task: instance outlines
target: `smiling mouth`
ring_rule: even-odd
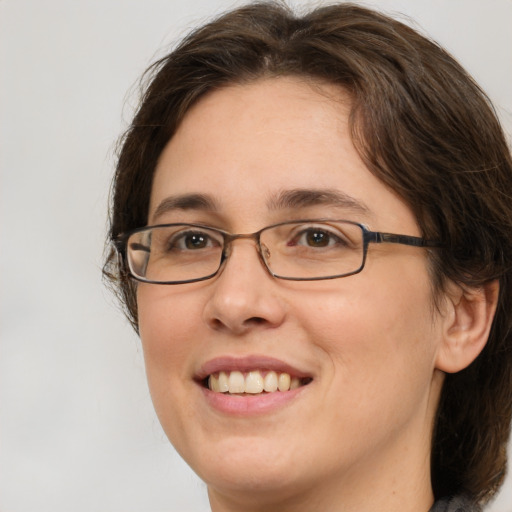
[[[309,377],[303,378],[292,376],[289,373],[264,370],[254,370],[245,372],[237,371],[222,371],[211,374],[203,380],[203,385],[212,391],[216,393],[243,395],[253,395],[280,392],[285,392],[299,388],[308,384],[313,380]]]

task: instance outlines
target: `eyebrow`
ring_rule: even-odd
[[[302,208],[314,206],[325,206],[338,207],[354,211],[356,213],[367,214],[371,213],[370,209],[363,203],[343,192],[331,189],[294,189],[290,190],[285,190],[270,198],[267,205],[270,210],[276,210]]]
[[[315,206],[328,206],[342,208],[350,210],[356,213],[367,214],[371,213],[370,209],[363,203],[343,192],[331,189],[292,189],[290,190],[284,190],[271,196],[267,203],[267,208],[272,211],[290,209],[297,209]],[[153,217],[155,219],[166,213],[176,210],[189,210],[218,212],[220,208],[218,203],[213,196],[206,194],[193,193],[173,196],[170,196],[161,201],[155,210]]]
[[[166,213],[175,210],[188,210],[211,211],[218,211],[218,206],[215,200],[212,196],[204,194],[184,194],[182,195],[170,196],[161,201],[155,210],[152,218],[157,218]]]

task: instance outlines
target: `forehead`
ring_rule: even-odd
[[[203,98],[187,113],[175,135],[164,149],[157,165],[150,204],[150,223],[161,202],[170,196],[189,194],[212,195],[218,209],[226,209],[241,215],[245,212],[254,218],[256,209],[269,210],[274,198],[291,190],[314,190],[333,191],[354,199],[371,213],[379,209],[380,202],[383,210],[391,210],[390,198],[403,210],[403,202],[369,172],[354,147],[350,133],[349,120],[351,104],[349,95],[336,85],[306,82],[295,78],[271,78],[248,84],[232,86],[211,93]]]
[[[196,103],[186,114],[174,136],[162,153],[157,170],[174,165],[202,166],[206,159],[220,178],[222,168],[235,170],[240,173],[248,169],[275,172],[283,159],[288,161],[287,167],[303,168],[307,161],[331,157],[328,150],[334,138],[338,147],[346,143],[352,147],[351,141],[343,138],[350,108],[349,98],[343,89],[330,85],[322,85],[293,78],[274,78],[241,85],[234,85],[211,92]],[[318,166],[318,161],[311,170]]]

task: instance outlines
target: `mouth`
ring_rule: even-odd
[[[312,376],[300,371],[281,361],[263,356],[251,356],[242,358],[223,357],[212,360],[205,364],[197,377],[197,381],[206,389],[214,393],[219,394],[245,396],[251,395],[282,394],[306,386],[312,382]]]
[[[270,370],[253,369],[249,371],[244,372],[237,370],[216,372],[209,375],[202,381],[203,386],[216,393],[221,393],[233,395],[254,395],[290,391],[309,384],[312,380],[309,376],[301,378],[286,372],[281,372]]]

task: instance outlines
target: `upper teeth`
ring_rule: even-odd
[[[300,379],[296,377],[292,377],[286,372],[278,373],[274,371],[263,372],[256,369],[245,374],[239,371],[226,372],[222,371],[217,374],[211,374],[208,380],[209,389],[215,392],[239,394],[242,393],[256,394],[264,392],[286,391],[297,388],[301,385]]]

